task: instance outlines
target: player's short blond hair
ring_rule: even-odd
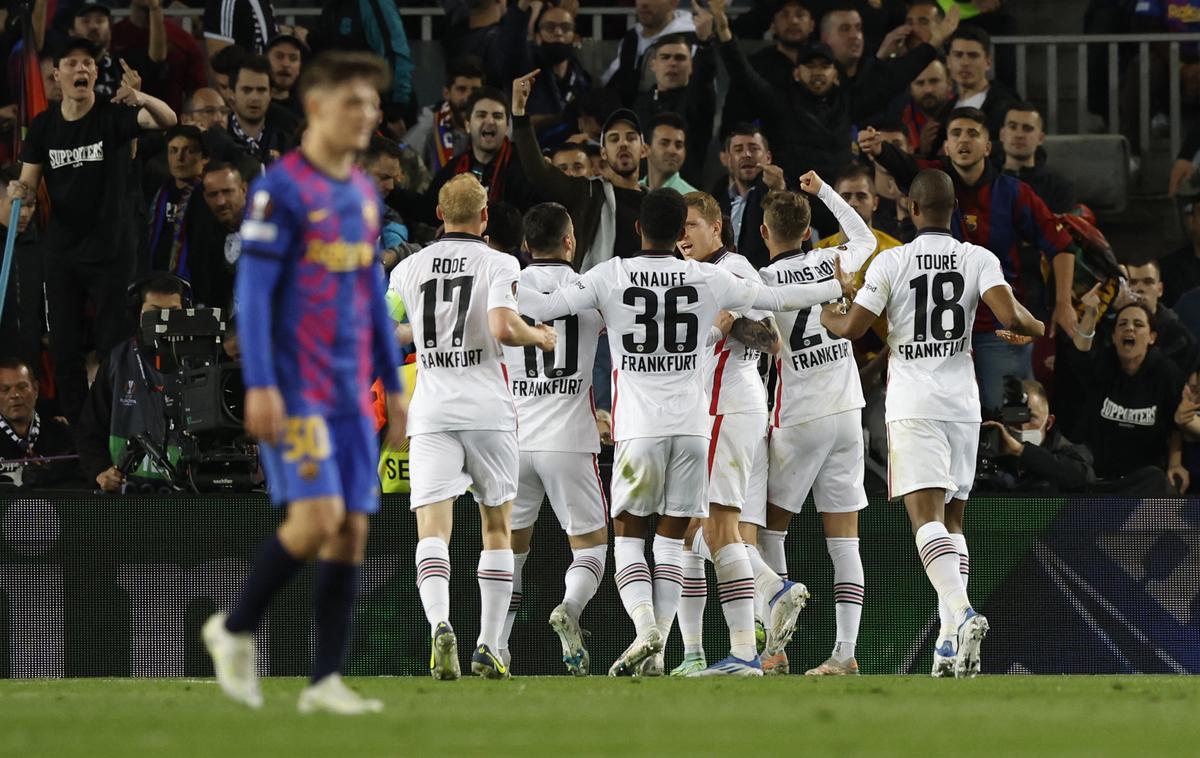
[[[779,242],[800,242],[811,225],[811,210],[808,200],[801,194],[789,191],[770,191],[763,201],[764,223],[773,238]]]
[[[476,177],[470,173],[464,173],[456,176],[446,182],[438,192],[438,207],[441,211],[443,221],[447,224],[465,224],[478,220],[482,211],[488,204],[487,192]]]
[[[710,224],[714,224],[722,220],[722,212],[715,198],[707,192],[699,191],[693,191],[684,195],[685,204],[690,208],[696,208],[703,219]]]

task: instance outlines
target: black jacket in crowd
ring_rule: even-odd
[[[638,94],[635,100],[625,105],[632,106],[644,130],[648,130],[651,119],[664,112],[673,112],[684,118],[687,125],[686,140],[686,158],[680,173],[685,180],[694,186],[702,184],[705,161],[712,136],[717,97],[715,84],[716,78],[715,58],[710,46],[700,44],[697,48],[692,76],[686,86],[664,91],[656,88]],[[651,135],[647,134],[647,143]]]
[[[985,474],[981,473],[980,491],[1013,492],[1052,492],[1061,493],[1084,492],[1095,479],[1092,453],[1085,445],[1072,442],[1057,430],[1053,427],[1040,445],[1025,443],[1020,456],[1005,456],[995,460],[995,470]]]
[[[758,270],[770,264],[770,254],[759,231],[763,221],[762,201],[770,191],[760,176],[747,192],[740,230],[735,241],[737,252],[746,257]],[[727,177],[722,177],[713,189],[712,193],[721,209],[724,216],[731,218],[733,188]]]
[[[1049,208],[1053,213],[1068,213],[1076,204],[1075,188],[1070,179],[1046,168],[1046,154],[1043,148],[1037,148],[1034,167],[1022,167],[1017,172],[1003,168],[1004,157],[1002,151],[998,151],[992,156],[1000,160],[998,164],[1002,172],[1016,177],[1030,186]]]
[[[1,462],[33,457],[51,457],[75,454],[75,445],[71,428],[64,422],[56,418],[38,415],[39,434],[31,449],[17,443],[6,433],[0,433],[0,487],[17,486],[25,489],[69,485],[77,485],[80,481],[78,461],[58,461],[27,465]]]

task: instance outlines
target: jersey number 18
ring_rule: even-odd
[[[930,339],[937,341],[948,341],[962,338],[966,329],[966,313],[960,302],[965,290],[964,280],[960,272],[946,271],[935,274],[930,282],[929,274],[924,274],[911,280],[909,286],[914,291],[915,301],[914,342],[924,342]],[[950,326],[946,325],[946,314],[950,314]]]

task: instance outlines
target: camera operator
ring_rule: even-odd
[[[1025,396],[1030,418],[1015,429],[998,421],[984,421],[982,426],[996,429],[999,435],[998,453],[987,481],[988,488],[1003,491],[1082,492],[1094,478],[1091,452],[1083,445],[1070,442],[1055,426],[1055,416],[1050,413],[1049,402],[1045,388],[1034,379],[1019,382]]]
[[[85,404],[78,426],[80,465],[88,482],[94,481],[105,493],[121,492],[127,477],[149,484],[169,479],[169,473],[150,456],[146,444],[130,443],[136,439],[147,440],[173,463],[179,458],[178,432],[168,415],[169,396],[164,393],[164,379],[153,346],[147,344],[139,325],[136,334],[114,347],[100,367]],[[131,307],[135,307],[138,318],[149,312],[183,309],[188,287],[179,277],[163,272],[153,272],[135,281],[128,289]]]

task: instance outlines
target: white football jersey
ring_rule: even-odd
[[[516,417],[505,371],[501,347],[489,328],[488,311],[497,307],[518,311],[516,295],[520,266],[514,257],[491,250],[481,238],[466,234],[448,233],[436,242],[401,261],[392,272],[389,286],[401,296],[412,328],[417,354],[418,374],[408,419],[409,434],[470,430],[516,430]]]
[[[778,376],[772,423],[776,427],[788,427],[865,406],[861,384],[851,342],[826,331],[820,324],[821,307],[817,306],[806,310],[776,313],[775,317],[784,343],[776,362]],[[840,254],[837,248],[796,251],[778,256],[758,273],[768,286],[798,282],[820,282],[835,277],[834,259]]]
[[[1007,286],[997,256],[983,247],[955,240],[948,232],[922,231],[912,243],[882,251],[872,263],[854,302],[878,315],[886,310],[889,326],[888,344],[890,349],[886,403],[886,420],[923,419],[963,422],[981,422],[979,394],[971,354],[971,331],[982,294],[993,287]]]
[[[517,412],[519,445],[522,452],[559,452],[598,453],[600,449],[592,387],[592,375],[598,339],[604,322],[597,310],[585,310],[576,315],[568,315],[550,322],[558,334],[554,353],[545,352],[533,346],[521,347],[503,346],[510,387]],[[581,278],[568,262],[556,260],[535,260],[519,275],[523,288],[548,293]]]
[[[760,352],[743,344],[730,335],[718,342],[709,354],[707,362],[707,387],[710,400],[709,415],[720,415],[745,412],[765,412],[767,408],[765,387],[758,371]],[[754,280],[759,274],[745,256],[722,249],[706,262],[724,269],[741,278]],[[772,315],[759,310],[749,310],[736,315],[758,321]]]
[[[617,441],[643,437],[710,436],[709,406],[705,383],[705,341],[719,310],[742,311],[752,308],[775,310],[803,308],[838,297],[841,286],[834,280],[812,288],[784,287],[771,289],[752,279],[741,279],[716,266],[680,259],[666,251],[645,251],[632,258],[611,259],[594,267],[575,282],[549,295],[521,290],[522,308],[541,321],[598,308],[605,320],[613,366],[613,436]]]

